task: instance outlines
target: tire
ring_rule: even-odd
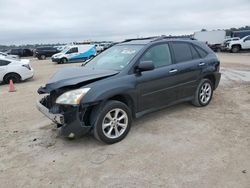
[[[193,105],[198,107],[202,107],[207,106],[210,102],[212,98],[213,94],[213,89],[214,87],[212,83],[209,79],[202,79],[199,84],[196,90],[194,98],[192,102]]]
[[[21,80],[21,76],[19,74],[15,73],[10,73],[6,75],[5,74],[3,81],[4,79],[4,83],[8,84],[10,81],[11,79],[13,82],[14,83],[19,83]]]
[[[61,64],[67,63],[67,59],[66,58],[62,58],[60,61]]]
[[[130,129],[132,121],[132,117],[131,112],[127,105],[121,102],[117,101],[111,100],[102,105],[100,105],[93,110],[91,116],[91,122],[93,126],[93,129],[94,137],[98,140],[107,144],[113,144],[118,142],[124,139],[127,135]],[[123,118],[121,119],[119,121],[119,118]]]
[[[46,56],[44,55],[42,55],[40,56],[41,60],[45,60],[46,58]]]
[[[240,50],[240,46],[236,45],[237,46],[233,46],[231,51],[233,52],[231,53],[238,53]]]

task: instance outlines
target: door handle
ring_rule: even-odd
[[[199,63],[199,66],[204,66],[205,64],[206,63],[203,62]]]
[[[174,73],[178,71],[177,69],[172,69],[168,72],[170,73]]]

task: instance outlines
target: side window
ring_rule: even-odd
[[[171,55],[170,51],[169,46],[168,44],[162,44],[154,46],[151,48],[142,56],[141,61],[152,61],[154,64],[156,68],[172,64]]]
[[[0,60],[0,66],[5,66],[9,64],[11,62],[4,60]]]
[[[195,48],[203,59],[205,57],[208,55],[206,51],[197,46],[195,46]]]
[[[245,41],[250,41],[250,36],[246,38]]]
[[[188,43],[182,42],[173,42],[172,45],[175,56],[175,59],[177,63],[188,61],[192,60],[193,59],[191,49]]]
[[[194,45],[190,45],[190,47],[192,54],[193,59],[200,59],[200,56],[196,49],[192,46]]]
[[[67,52],[67,54],[76,53],[78,52],[78,48],[76,47],[72,48]]]

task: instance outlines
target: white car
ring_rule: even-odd
[[[232,52],[235,53],[239,52],[241,50],[245,50],[250,49],[250,35],[246,36],[239,40],[234,41],[230,41],[227,45],[226,48]]]
[[[5,57],[0,56],[0,82],[9,83],[10,79],[11,80],[16,83],[33,77],[34,73],[34,71],[32,67],[30,66],[29,62],[30,61],[26,59],[22,59],[22,60]]]
[[[2,52],[0,52],[0,57],[7,57],[17,59],[21,58],[17,55],[13,55]]]

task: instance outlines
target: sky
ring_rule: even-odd
[[[17,44],[56,43],[58,42],[63,43],[88,40],[110,40],[119,41],[128,38],[142,37],[160,35],[170,35],[191,34],[204,28],[208,30],[219,29],[225,29],[233,27],[238,27],[250,25],[250,0],[174,0],[174,1],[160,0],[70,0],[0,0],[0,44]]]

